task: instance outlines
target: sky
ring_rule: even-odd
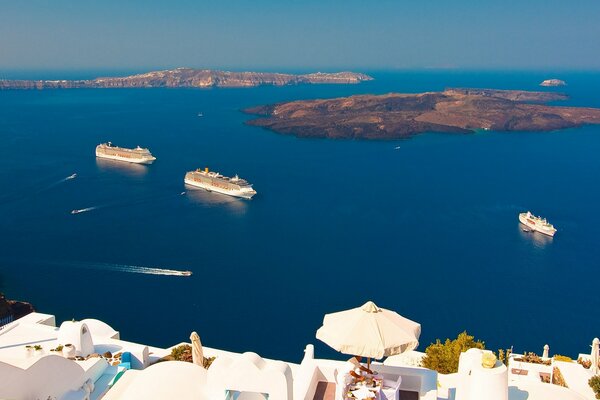
[[[500,1],[442,0],[351,0],[337,1],[233,0],[129,1],[0,0],[0,69],[10,70],[81,69],[149,69],[185,66],[201,68],[273,70],[331,69],[420,69],[424,68],[491,69],[555,69],[600,70],[600,0],[594,0],[506,0]]]

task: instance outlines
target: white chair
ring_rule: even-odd
[[[344,374],[338,369],[337,368],[334,372],[335,383],[336,385],[335,396],[335,400],[344,400],[345,398],[346,384],[345,385]]]
[[[384,377],[380,394],[381,396],[381,400],[399,400],[399,391],[402,379],[399,375],[396,381],[388,378]]]

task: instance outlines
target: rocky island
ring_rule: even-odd
[[[542,81],[540,84],[540,86],[546,87],[550,87],[565,86],[566,84],[566,82],[562,80],[558,79],[549,79]]]
[[[300,137],[368,139],[400,139],[427,132],[471,133],[477,130],[516,131],[548,131],[579,126],[583,124],[600,124],[600,109],[590,108],[549,106],[540,103],[567,99],[566,95],[558,93],[511,90],[476,89],[448,89],[442,92],[431,92],[416,94],[363,95],[332,99],[295,101],[255,107],[243,110],[247,113],[261,115],[258,119],[248,120],[247,124],[266,128],[282,134],[290,134]]]
[[[103,77],[87,80],[0,80],[0,90],[5,89],[59,89],[82,88],[154,88],[159,87],[180,88],[184,87],[195,88],[226,87],[250,87],[262,85],[273,85],[277,86],[303,84],[354,84],[374,79],[366,74],[348,72],[326,73],[319,72],[299,75],[291,74],[256,72],[235,72],[212,70],[205,70],[186,68],[178,68],[173,70],[156,71],[123,77]]]

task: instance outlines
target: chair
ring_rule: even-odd
[[[346,398],[345,396],[346,386],[344,379],[344,374],[338,369],[337,368],[334,372],[334,377],[336,386],[335,393],[335,400],[342,400]]]
[[[386,378],[384,375],[384,377],[380,394],[381,396],[381,400],[399,400],[399,391],[403,377],[399,376],[397,378],[397,380],[390,379],[390,377]]]

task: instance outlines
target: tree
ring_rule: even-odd
[[[454,373],[458,371],[459,358],[461,353],[472,348],[485,349],[485,344],[479,340],[475,341],[473,336],[468,335],[467,331],[462,331],[455,340],[446,339],[443,344],[438,338],[435,343],[430,344],[425,351],[426,354],[422,361],[422,366],[429,369],[435,370],[440,373],[445,374]]]
[[[596,399],[600,399],[600,376],[596,375],[589,379],[588,383],[590,387],[591,387],[595,394]]]

